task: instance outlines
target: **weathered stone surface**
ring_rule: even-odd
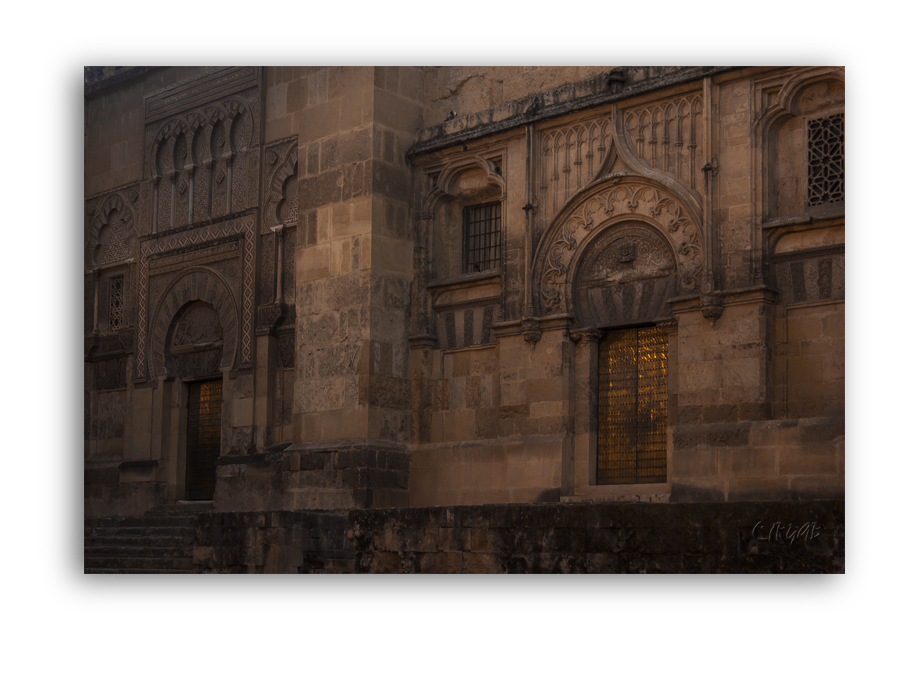
[[[621,499],[662,502],[842,498],[844,485],[845,319],[843,148],[844,71],[839,68],[597,67],[474,67],[86,68],[84,313],[86,504],[97,515],[185,494],[189,458],[189,383],[205,378],[222,384],[220,434],[217,509],[231,511]],[[600,385],[625,370],[599,354],[605,331],[657,324],[665,341],[656,440],[659,461],[666,453],[665,481],[620,486],[596,484],[602,425],[622,401],[600,396]],[[483,553],[512,541],[510,560],[477,559],[480,570],[599,571],[698,570],[701,558],[660,549],[649,562],[589,557],[576,535],[559,532],[469,537]],[[377,566],[411,571],[473,565],[462,540],[453,539],[445,562],[414,536],[401,556],[377,559]],[[277,541],[265,553],[236,558],[244,567],[300,565],[291,543]],[[109,468],[124,461],[155,461],[155,468],[123,467],[115,482]],[[482,210],[489,216],[481,227],[467,221]],[[824,149],[831,174],[815,169]]]

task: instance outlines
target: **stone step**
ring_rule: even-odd
[[[134,557],[128,556],[106,557],[99,557],[85,556],[84,561],[84,569],[110,569],[114,570],[129,569],[141,570],[156,569],[165,571],[178,570],[192,571],[193,567],[192,557],[177,557],[173,558],[153,557]]]
[[[192,548],[194,543],[193,537],[157,536],[152,535],[148,536],[85,536],[84,547],[87,552],[91,548],[112,546],[135,547],[177,547]]]
[[[195,572],[191,570],[165,569],[99,569],[85,568],[83,574],[192,574]]]
[[[144,517],[148,518],[153,517],[186,516],[192,516],[198,513],[214,510],[214,502],[210,501],[189,501],[185,502],[178,502],[174,504],[157,508],[147,512]]]
[[[183,514],[185,515],[172,515],[133,517],[112,517],[104,518],[86,519],[84,526],[87,528],[96,527],[139,527],[162,526],[193,526],[195,515]]]
[[[116,545],[86,548],[84,558],[122,557],[137,558],[193,558],[193,544],[188,547],[159,546],[137,547],[127,547]]]
[[[150,537],[155,536],[162,537],[187,538],[194,539],[194,530],[192,526],[170,526],[166,527],[158,526],[138,527],[122,526],[120,527],[97,527],[86,531],[85,536],[98,538],[107,537]]]

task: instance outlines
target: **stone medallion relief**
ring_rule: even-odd
[[[578,324],[585,327],[604,327],[650,321],[668,313],[667,300],[676,294],[675,261],[671,250],[659,233],[643,223],[623,223],[610,228],[589,245],[585,251],[576,275],[573,307]]]
[[[598,183],[590,193],[573,204],[558,218],[540,244],[534,265],[534,284],[538,289],[539,315],[573,313],[574,291],[571,279],[577,277],[585,284],[596,281],[621,287],[633,279],[642,280],[669,276],[670,289],[663,284],[662,294],[680,291],[687,293],[697,291],[703,270],[703,243],[697,214],[652,181],[628,175]],[[610,229],[609,236],[602,237],[605,229]]]

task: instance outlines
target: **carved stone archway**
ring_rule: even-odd
[[[593,237],[583,250],[576,265],[572,270],[573,293],[568,297],[568,308],[581,328],[602,328],[651,322],[667,316],[670,311],[667,301],[677,293],[676,263],[673,250],[660,230],[641,221],[628,221],[611,225]]]
[[[236,350],[238,342],[238,308],[226,281],[216,272],[208,268],[196,267],[187,270],[176,278],[163,294],[153,314],[154,318],[151,328],[150,351],[150,371],[158,377],[166,377],[174,374],[169,374],[166,356],[168,333],[176,315],[188,303],[200,301],[212,306],[218,314],[223,333],[222,359],[219,366],[222,371],[230,370],[234,364]]]
[[[603,178],[576,196],[553,223],[539,245],[533,267],[534,303],[539,316],[570,314],[574,312],[574,283],[580,264],[591,245],[604,233],[619,229],[621,223],[634,223],[641,231],[634,234],[643,243],[658,250],[664,248],[674,264],[675,293],[698,293],[704,269],[704,243],[701,231],[699,211],[681,200],[660,183],[643,176],[620,172]],[[650,241],[648,230],[656,235],[656,242]]]

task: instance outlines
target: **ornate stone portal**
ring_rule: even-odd
[[[606,180],[598,182],[582,193],[555,222],[540,244],[533,275],[540,315],[574,314],[576,301],[578,318],[585,325],[624,323],[632,311],[639,313],[644,310],[656,317],[664,312],[665,300],[678,293],[696,293],[703,270],[703,243],[695,214],[655,182],[631,175],[614,174]],[[613,285],[622,291],[628,284],[625,307],[618,306],[610,295],[592,291],[598,285]],[[639,304],[647,302],[643,308],[631,308],[634,298]],[[659,281],[660,277],[673,276],[678,280]],[[634,279],[641,283],[635,286],[630,284]]]
[[[219,511],[553,501],[570,497],[606,498],[609,485],[595,474],[600,345],[607,329],[636,330],[652,324],[667,337],[668,421],[651,434],[669,451],[668,477],[661,488],[613,490],[614,498],[649,500],[763,498],[842,492],[842,426],[807,425],[793,443],[770,418],[843,417],[843,128],[842,71],[830,68],[655,68],[600,75],[542,90],[561,70],[516,70],[517,101],[487,104],[499,92],[480,90],[485,74],[448,86],[454,103],[440,110],[447,68],[149,68],[86,98],[85,332],[87,512],[111,512],[113,487],[133,512],[183,497],[191,404],[204,402],[194,384],[218,382],[218,472],[214,500]],[[465,261],[473,240],[485,239],[486,267]],[[484,110],[437,119],[462,103]],[[490,227],[483,235],[472,213],[484,207]]]

